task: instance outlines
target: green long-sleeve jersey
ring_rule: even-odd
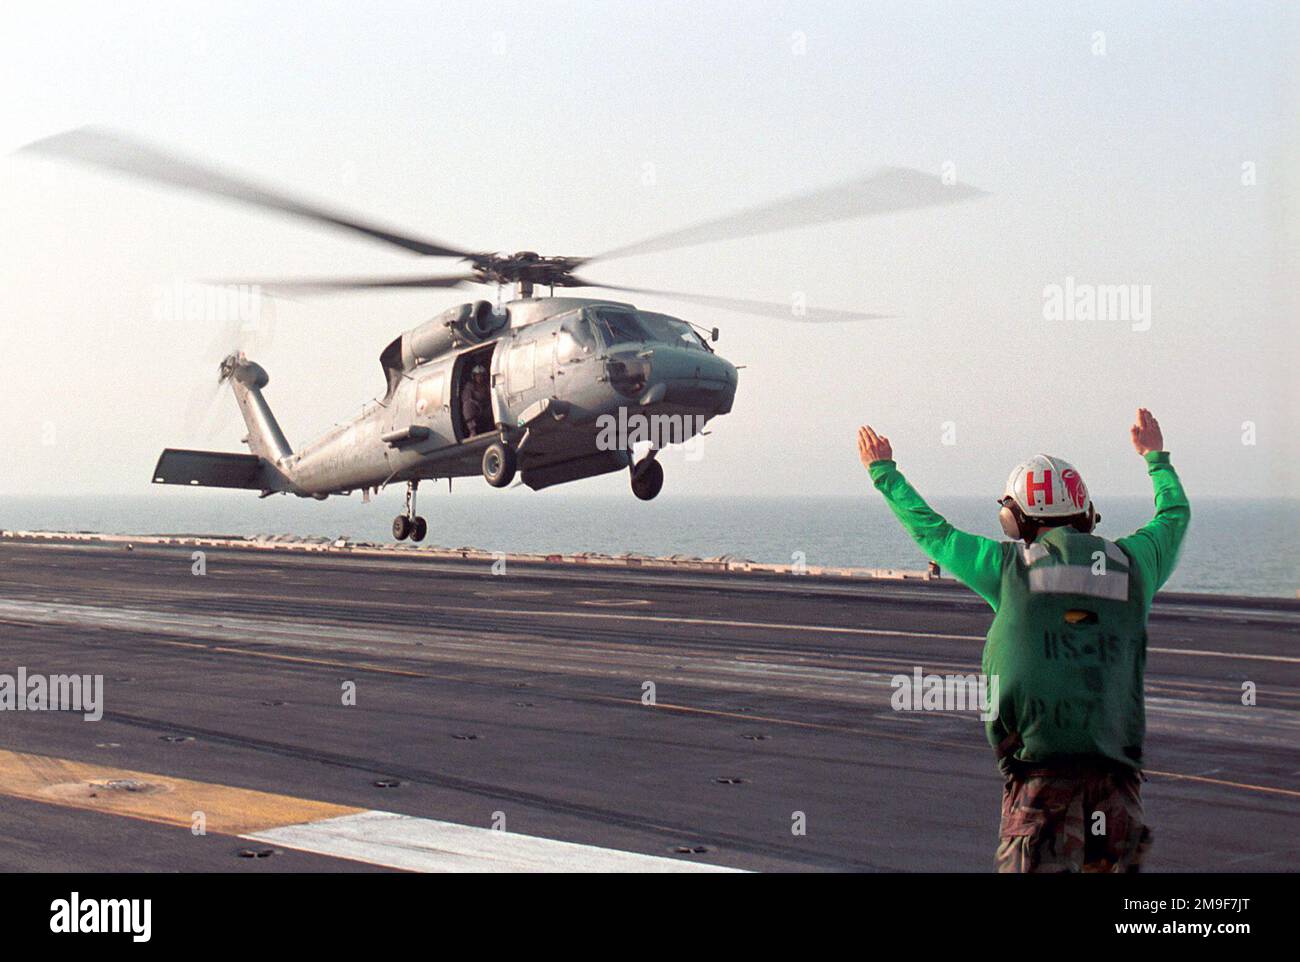
[[[925,554],[980,596],[997,612],[1005,553],[1014,549],[1015,545],[960,531],[933,510],[903,476],[892,459],[873,462],[869,468],[872,481],[885,498],[889,508]],[[1167,451],[1152,451],[1144,455],[1154,487],[1156,512],[1152,520],[1136,532],[1115,542],[1133,561],[1144,589],[1143,606],[1145,612],[1154,596],[1172,574],[1190,518],[1190,506]]]
[[[989,741],[1002,753],[1030,762],[1066,755],[1100,755],[1129,766],[1140,767],[1145,723],[1142,692],[1146,647],[1145,621],[1153,596],[1172,573],[1190,517],[1189,504],[1166,452],[1150,452],[1145,456],[1155,489],[1156,516],[1137,532],[1114,543],[1067,529],[1049,529],[1031,546],[989,539],[956,529],[924,502],[891,461],[877,461],[869,467],[872,480],[908,533],[931,558],[982,597],[995,612],[983,655],[983,673],[1000,681],[998,717],[987,722]]]

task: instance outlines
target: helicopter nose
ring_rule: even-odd
[[[662,351],[656,352],[653,382],[641,399],[642,406],[661,403],[688,409],[711,415],[725,414],[731,411],[738,382],[737,370],[731,363],[715,354],[708,354],[695,350],[677,350],[670,353]]]

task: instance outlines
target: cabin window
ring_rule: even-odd
[[[440,372],[424,378],[418,382],[416,390],[416,411],[419,416],[434,416],[441,407],[444,383],[444,374]]]
[[[534,360],[536,344],[533,340],[523,343],[514,345],[509,352],[507,371],[507,389],[509,394],[517,394],[532,388],[534,383]]]

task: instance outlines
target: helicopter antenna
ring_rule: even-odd
[[[715,334],[716,328],[714,329],[706,328],[692,321],[687,321],[687,323],[706,339],[711,340],[716,340]]]

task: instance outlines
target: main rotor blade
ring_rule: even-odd
[[[957,202],[987,194],[983,190],[964,184],[946,184],[937,176],[906,168],[885,168],[867,176],[829,188],[800,195],[650,238],[587,258],[586,263],[668,250],[710,242],[751,236],[794,228]]]
[[[656,296],[747,314],[773,317],[789,321],[814,323],[875,320],[889,319],[891,315],[885,315],[833,309],[821,309],[809,307],[801,313],[791,304],[653,289],[625,287],[574,279],[579,281],[575,286],[594,287],[620,292]]]
[[[201,283],[222,286],[257,286],[273,294],[280,292],[288,293],[319,294],[369,290],[428,289],[453,288],[469,283],[480,283],[479,279],[471,275],[447,275],[442,276],[353,278],[208,280]]]
[[[20,151],[57,157],[204,194],[218,196],[351,231],[422,255],[453,257],[472,256],[469,252],[433,241],[417,238],[294,198],[286,194],[170,154],[124,134],[98,127],[82,127],[51,136],[22,147]]]

